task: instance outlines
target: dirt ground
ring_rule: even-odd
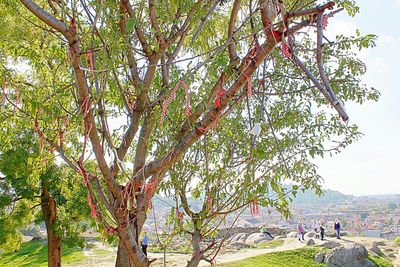
[[[87,267],[112,267],[115,263],[116,253],[115,249],[107,245],[97,241],[92,242],[92,244],[97,249],[85,249],[84,253],[87,258],[84,262],[80,262],[76,264],[63,265],[65,266],[72,267],[84,266]],[[268,253],[279,251],[283,251],[297,249],[306,246],[306,242],[301,242],[294,238],[285,238],[283,246],[267,249],[243,249],[239,251],[223,253],[217,256],[216,260],[218,264],[245,259],[246,258]],[[166,258],[166,266],[170,267],[171,266],[175,267],[186,266],[187,261],[190,259],[190,255],[186,254],[172,253],[167,253]],[[356,242],[361,243],[367,246],[371,245],[374,241],[384,241],[390,245],[389,241],[379,238],[353,237],[344,237],[339,241],[344,244]],[[159,267],[163,266],[163,260],[164,258],[162,253],[149,253],[149,257],[152,259],[156,258],[157,259],[151,266]],[[396,253],[397,259],[393,262],[395,266],[400,266],[400,255]],[[209,263],[201,261],[200,266],[209,266]],[[324,241],[315,240],[317,245],[322,243]],[[333,238],[328,238],[328,240],[338,240]]]

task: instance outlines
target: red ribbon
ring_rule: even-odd
[[[90,205],[91,211],[91,215],[93,219],[96,219],[97,217],[96,205],[92,202],[92,198],[90,194],[88,194],[88,199],[87,199],[89,207]]]
[[[86,59],[90,69],[92,77],[93,77],[94,80],[95,77],[94,70],[94,66],[93,51],[91,50],[89,50],[86,55]]]
[[[283,57],[290,58],[292,57],[292,54],[291,54],[289,46],[284,42],[282,42],[281,49],[281,50]]]
[[[260,212],[259,211],[258,201],[255,199],[250,202],[250,211],[253,218],[256,216],[259,216]]]
[[[322,20],[322,25],[323,29],[326,29],[328,24],[328,15],[323,15]]]
[[[175,86],[170,96],[169,97],[164,103],[163,107],[160,121],[160,125],[162,125],[167,112],[168,108],[172,101],[174,99],[178,88],[181,86],[183,87],[185,91],[186,105],[186,115],[189,116],[191,115],[190,100],[190,96],[189,92],[188,87],[181,79]]]

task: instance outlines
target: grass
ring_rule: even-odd
[[[325,264],[321,264],[316,262],[314,258],[317,253],[324,251],[320,248],[300,248],[302,249],[291,250],[289,251],[275,252],[253,257],[243,260],[225,264],[222,266],[233,267],[252,267],[256,266],[271,267],[279,267],[283,266],[288,267],[317,267],[328,266]]]
[[[373,262],[377,267],[392,267],[394,266],[392,262],[389,260],[383,257],[379,257],[369,256],[369,260]]]
[[[47,246],[46,242],[40,241],[31,241],[22,244],[21,249],[14,253],[10,253],[6,254],[0,256],[0,266],[15,267],[43,267],[47,266]],[[85,257],[79,248],[74,248],[63,246],[62,251],[62,263],[72,263],[81,261],[85,259]]]
[[[257,248],[261,248],[266,249],[264,248],[270,249],[282,246],[284,244],[284,240],[271,240],[266,243],[262,244],[258,244],[257,247]]]

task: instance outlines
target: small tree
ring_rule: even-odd
[[[28,134],[12,141],[12,147],[0,152],[0,172],[4,175],[0,181],[0,224],[2,229],[0,239],[4,252],[12,251],[18,248],[22,240],[19,230],[31,223],[44,221],[47,233],[48,261],[48,266],[61,266],[62,239],[66,244],[77,244],[83,247],[83,240],[79,235],[86,227],[82,223],[87,207],[83,204],[86,192],[74,182],[78,177],[72,174],[70,170],[55,165],[53,156],[40,157],[38,147],[31,143],[32,136]],[[41,213],[36,209],[41,207]]]

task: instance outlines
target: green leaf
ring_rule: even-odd
[[[126,25],[127,30],[130,34],[134,28],[136,24],[136,19],[133,17],[131,17],[127,20]]]

